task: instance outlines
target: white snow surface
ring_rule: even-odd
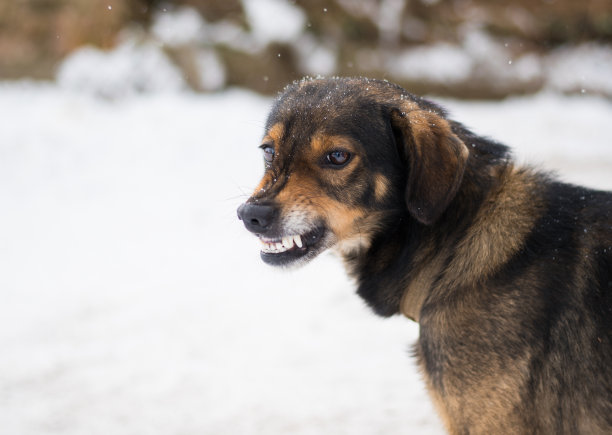
[[[556,50],[548,57],[548,84],[552,89],[566,91],[601,92],[608,96],[612,96],[612,49],[608,46],[599,45],[594,43],[587,43],[574,47],[564,47]]]
[[[56,75],[57,81],[61,86],[75,92],[84,92],[110,99],[121,98],[130,94],[170,92],[175,92],[186,87],[181,71],[176,67],[164,53],[160,46],[151,41],[145,41],[139,42],[136,38],[129,37],[115,48],[107,51],[91,46],[85,46],[74,51],[61,63]]]
[[[253,38],[263,45],[267,44],[274,41],[279,42],[290,42],[296,39],[302,32],[306,23],[306,16],[302,9],[288,2],[280,0],[242,0],[242,4],[247,19],[252,31]]]
[[[249,195],[263,169],[258,145],[271,100],[237,90],[211,95],[156,93],[109,101],[48,84],[0,83],[0,333],[0,426],[5,434],[161,434],[443,434],[409,350],[419,334],[417,325],[401,317],[378,319],[358,298],[339,261],[327,253],[300,270],[283,271],[266,266],[259,260],[258,243],[236,218],[235,209]],[[442,101],[456,118],[479,132],[515,146],[519,160],[535,161],[559,171],[566,180],[612,190],[612,104],[597,97],[544,94],[498,102]]]
[[[157,11],[154,15],[151,30],[156,39],[169,46],[178,46],[191,44],[203,40],[205,36],[207,24],[202,16],[196,9],[187,6],[183,6],[171,11],[166,11],[165,7],[162,11]]]
[[[471,74],[474,67],[474,61],[464,49],[458,46],[446,43],[439,43],[434,45],[419,47],[407,50],[403,53],[396,57],[392,57],[387,66],[390,71],[398,77],[402,77],[429,82],[442,83],[446,82],[455,83],[463,81]]]
[[[529,53],[514,55],[510,43],[502,43],[481,30],[466,28],[461,44],[453,44],[442,42],[405,49],[397,55],[387,55],[384,68],[396,77],[428,83],[447,84],[467,82],[471,80],[493,80],[500,84],[519,86],[525,84],[542,82],[544,89],[566,93],[591,93],[612,97],[612,47],[603,44],[591,43],[562,47],[544,55]]]

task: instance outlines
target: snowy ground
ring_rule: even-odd
[[[380,319],[371,314],[355,294],[338,261],[327,254],[301,270],[283,273],[260,263],[257,243],[235,218],[235,207],[245,199],[262,171],[258,144],[270,100],[240,91],[204,96],[188,94],[160,94],[110,102],[61,90],[49,84],[0,84],[0,418],[1,433],[10,434],[360,434],[438,434],[442,432],[408,352],[418,333],[417,326],[404,318]],[[479,132],[514,145],[519,158],[558,170],[566,180],[612,190],[612,103],[595,97],[542,95],[494,103],[445,101],[455,117]]]

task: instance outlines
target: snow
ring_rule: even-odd
[[[607,127],[612,119],[612,103],[609,99],[587,95],[562,96],[554,93],[545,92],[532,96],[510,98],[502,102],[461,102],[436,99],[450,110],[452,116],[482,135],[491,137],[511,146],[518,162],[530,164],[556,173],[565,181],[603,189],[612,190],[612,134]]]
[[[72,86],[20,82],[0,84],[0,290],[3,301],[0,307],[0,425],[6,434],[347,434],[443,434],[409,350],[418,335],[418,326],[405,318],[378,319],[361,303],[337,259],[328,253],[300,270],[280,271],[261,264],[257,241],[245,231],[234,212],[255,185],[263,167],[258,145],[271,100],[238,89],[209,96],[178,92],[129,93],[125,98],[107,100],[90,93],[75,93]],[[479,132],[516,146],[519,159],[539,162],[560,171],[565,179],[612,190],[611,102],[590,95],[569,97],[547,93],[499,102],[442,101],[458,119]]]
[[[295,40],[302,32],[306,24],[306,16],[302,9],[288,2],[280,0],[242,0],[242,4],[254,39],[264,46],[271,42],[290,42]]]
[[[85,47],[77,49],[65,59],[58,69],[57,80],[60,85],[73,91],[90,93],[110,99],[122,97],[127,94],[170,92],[175,92],[186,86],[180,70],[169,59],[158,45],[150,41],[139,41],[133,37],[129,37],[114,49],[106,51],[93,47]]]
[[[176,91],[187,86],[179,68],[169,58],[167,52],[182,60],[183,65],[197,90],[216,91],[223,89],[227,82],[227,74],[218,50],[220,46],[251,54],[261,53],[274,42],[292,46],[299,72],[308,75],[332,75],[337,73],[341,58],[337,45],[330,39],[317,36],[308,30],[307,16],[299,6],[280,0],[242,0],[247,28],[230,21],[207,22],[194,7],[169,5],[154,13],[150,33],[146,35],[133,29],[122,31],[122,42],[115,48],[105,51],[90,47],[77,49],[60,66],[57,76],[59,83],[74,90],[93,93],[112,99],[128,93],[147,93],[165,90]],[[341,0],[339,5],[351,14],[374,20],[380,32],[379,48],[361,48],[355,52],[356,63],[362,71],[387,71],[390,78],[439,85],[464,85],[479,81],[486,83],[485,87],[498,88],[503,93],[521,89],[530,90],[542,88],[550,91],[572,93],[592,93],[612,97],[612,48],[608,45],[591,42],[573,46],[565,46],[545,54],[523,51],[521,43],[494,38],[474,22],[466,24],[460,29],[461,37],[459,43],[439,42],[398,49],[398,41],[402,34],[409,39],[421,40],[427,27],[417,19],[408,19],[401,25],[402,10],[405,6],[404,0],[385,0],[380,3]]]
[[[388,62],[387,67],[392,74],[396,77],[407,78],[415,80],[438,83],[456,83],[466,80],[472,72],[474,67],[472,58],[461,47],[446,43],[438,43],[430,46],[423,46],[406,50],[398,56],[391,58]]]
[[[548,59],[548,84],[552,89],[569,92],[581,91],[585,92],[602,92],[606,95],[612,96],[612,49],[607,45],[592,43],[585,43],[575,47],[563,47],[553,52]]]
[[[184,6],[172,11],[165,10],[156,12],[151,26],[151,32],[158,40],[170,46],[178,46],[190,44],[202,40],[204,36],[207,24],[199,12],[195,8]]]
[[[309,34],[304,34],[299,39],[295,45],[296,52],[298,56],[298,63],[301,70],[310,75],[333,75],[337,68],[337,64],[336,53],[331,49],[317,42],[316,38]]]
[[[441,42],[405,49],[397,54],[388,53],[385,59],[385,69],[397,78],[439,84],[449,84],[466,83],[476,80],[488,81],[499,87],[533,87],[542,85],[545,90],[569,93],[597,93],[608,97],[612,97],[612,48],[608,45],[593,43],[586,43],[575,46],[564,46],[544,55],[527,52],[520,55],[514,54],[510,43],[502,43],[480,29],[467,26],[463,31],[463,37],[460,45]]]
[[[195,59],[196,67],[199,73],[199,80],[203,90],[212,91],[220,90],[226,85],[226,71],[223,63],[215,51],[211,49],[204,49],[199,51]]]

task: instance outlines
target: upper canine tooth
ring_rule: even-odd
[[[294,240],[296,245],[300,248],[304,247],[303,246],[302,240],[300,235],[297,235],[293,237]]]

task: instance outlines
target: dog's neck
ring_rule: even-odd
[[[466,182],[441,220],[432,226],[424,226],[408,216],[396,216],[389,219],[389,224],[373,238],[367,249],[341,253],[348,272],[357,279],[359,295],[380,315],[389,316],[400,313],[418,322],[421,310],[426,301],[446,296],[455,289],[474,284],[474,280],[485,281],[518,251],[540,213],[542,205],[534,201],[535,179],[531,170],[515,168],[511,163],[491,168],[486,181],[471,176],[466,179],[478,181]],[[474,191],[479,191],[480,200],[468,202],[467,198],[475,198]],[[505,202],[496,201],[497,196],[506,198]]]

